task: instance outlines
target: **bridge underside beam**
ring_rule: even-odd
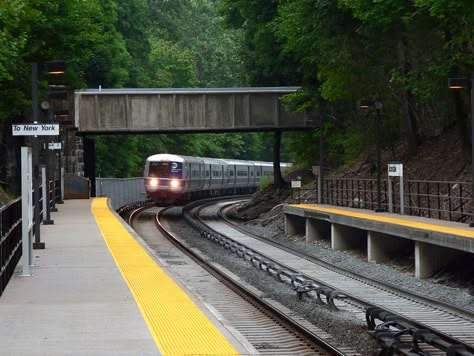
[[[238,131],[285,129],[303,129],[305,125],[304,114],[286,111],[279,99],[283,95],[297,91],[293,86],[286,88],[260,88],[208,90],[203,89],[177,90],[94,90],[76,91],[75,96],[75,111],[76,127],[83,133],[133,132],[199,132]]]

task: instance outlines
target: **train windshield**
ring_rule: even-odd
[[[182,172],[182,162],[150,162],[149,167],[149,177],[170,178],[181,178]]]

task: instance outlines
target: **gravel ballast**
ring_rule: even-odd
[[[320,240],[310,243],[306,242],[304,236],[284,236],[284,220],[281,207],[277,207],[268,213],[260,215],[258,219],[245,223],[238,224],[242,229],[285,245],[313,255],[326,261],[348,269],[373,279],[383,281],[420,294],[429,296],[434,299],[450,303],[474,312],[474,296],[470,294],[469,283],[451,282],[447,276],[421,280],[414,277],[413,268],[408,261],[393,261],[387,264],[379,264],[367,262],[366,257],[358,250],[336,251],[332,249],[328,240]],[[251,264],[225,249],[203,238],[188,226],[182,223],[180,209],[175,207],[170,215],[173,221],[173,230],[189,244],[199,249],[213,261],[224,266],[238,275],[245,281],[262,291],[266,297],[277,301],[299,314],[318,327],[333,335],[335,341],[334,346],[354,348],[363,355],[370,355],[379,353],[379,348],[375,341],[368,333],[365,323],[356,322],[354,316],[344,312],[332,312],[325,307],[314,302],[308,301],[302,302],[297,299],[295,291],[287,284],[280,283],[262,271],[255,268]]]
[[[362,355],[377,355],[380,350],[375,340],[368,334],[365,323],[360,322],[350,313],[342,311],[331,311],[326,307],[317,303],[313,300],[299,301],[295,292],[287,283],[280,283],[266,273],[256,268],[249,262],[228,251],[223,247],[203,238],[194,230],[183,223],[178,209],[174,209],[172,216],[167,215],[167,223],[172,231],[190,246],[198,249],[212,261],[223,266],[237,275],[247,283],[262,291],[265,297],[276,301],[304,318],[332,336],[332,344],[337,347],[353,349]]]

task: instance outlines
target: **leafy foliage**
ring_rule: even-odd
[[[383,145],[389,146],[400,140],[407,143],[412,154],[423,141],[453,124],[453,111],[446,84],[448,76],[458,73],[466,76],[474,61],[472,36],[473,32],[474,11],[468,0],[454,2],[447,0],[386,1],[370,0],[291,0],[269,1],[243,0],[223,0],[221,10],[229,26],[245,31],[248,57],[244,57],[248,71],[255,70],[260,74],[252,76],[253,84],[259,83],[258,78],[272,68],[282,69],[278,59],[292,57],[294,76],[303,87],[302,92],[284,98],[286,105],[293,109],[317,112],[322,117],[333,117],[339,123],[332,127],[327,120],[324,126],[304,135],[290,134],[286,139],[291,147],[292,159],[309,164],[318,160],[319,147],[311,143],[319,140],[320,130],[324,134],[326,143],[326,157],[334,167],[363,153],[373,158],[375,113],[369,113],[358,110],[356,104],[362,98],[377,100],[384,104]],[[455,122],[461,133],[465,135],[467,112],[465,105],[458,108]],[[267,83],[280,79],[281,75],[271,73]],[[467,102],[467,96],[465,92],[462,98]]]
[[[325,156],[331,166],[337,166],[363,154],[373,159],[375,111],[361,111],[356,104],[362,98],[377,100],[383,103],[383,146],[389,146],[401,141],[409,146],[411,154],[424,140],[455,124],[469,153],[469,96],[467,92],[449,92],[446,83],[449,76],[467,77],[474,66],[474,8],[469,0],[384,0],[57,0],[3,0],[0,4],[0,122],[23,119],[31,104],[31,63],[62,58],[68,66],[64,84],[77,89],[85,87],[215,87],[301,85],[302,90],[285,98],[284,103],[292,110],[317,112],[325,121],[324,125],[304,133],[284,133],[282,160],[300,162],[311,165],[319,160],[319,136],[325,137]],[[127,176],[141,174],[143,160],[148,155],[159,152],[170,152],[217,157],[272,160],[273,135],[266,133],[239,133],[235,134],[185,135],[103,136],[96,138],[97,170],[102,175]],[[40,97],[53,81],[40,73]]]

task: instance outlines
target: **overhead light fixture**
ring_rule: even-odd
[[[362,99],[362,100],[359,101],[359,107],[362,108],[368,108],[376,106],[374,101]]]
[[[48,74],[53,75],[57,75],[64,74],[65,72],[65,66],[64,61],[51,61],[45,63],[46,71]]]
[[[55,110],[54,113],[56,117],[65,118],[69,116],[69,111],[67,110]]]
[[[452,89],[458,89],[469,88],[470,86],[470,80],[466,78],[449,78],[448,81],[448,87]]]

